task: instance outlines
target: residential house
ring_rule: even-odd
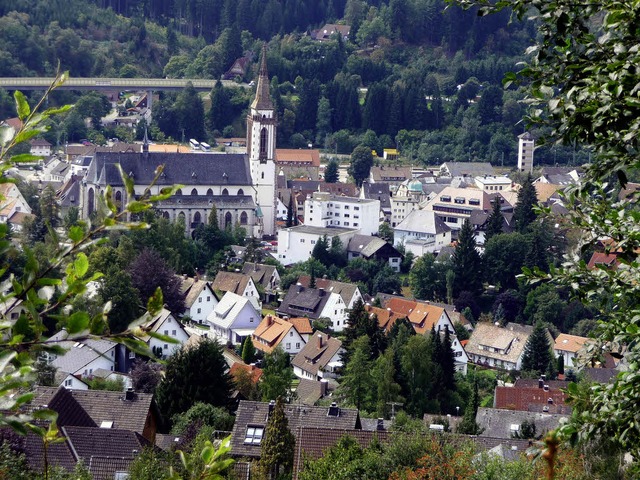
[[[561,188],[571,185],[575,185],[579,183],[583,175],[579,170],[572,167],[558,167],[544,166],[540,176],[534,180],[534,184],[539,183],[555,185]]]
[[[392,311],[388,309],[371,306],[368,302],[364,307],[370,318],[377,317],[378,326],[386,332],[384,333],[389,333],[396,321],[405,317]]]
[[[357,284],[351,283],[341,282],[324,278],[320,279],[316,278],[316,289],[323,289],[328,292],[340,294],[347,309],[352,309],[358,300],[362,301],[363,297]],[[301,275],[298,279],[298,283],[305,287],[309,287],[311,279],[311,277],[307,275]]]
[[[231,292],[249,299],[257,310],[261,309],[261,301],[259,292],[251,276],[245,274],[220,270],[217,274],[210,287],[215,291],[226,292]]]
[[[395,227],[403,221],[411,212],[420,208],[421,195],[403,195],[397,194],[390,197],[391,213],[390,223],[391,227]]]
[[[202,324],[206,322],[207,317],[213,310],[218,303],[219,299],[212,288],[209,282],[196,278],[186,277],[181,277],[182,283],[181,288],[181,292],[185,297],[185,311],[182,318],[187,317],[198,324]]]
[[[104,339],[99,339],[87,338],[77,341],[70,339],[66,330],[62,330],[50,338],[49,342],[53,343],[65,349],[65,353],[61,355],[57,355],[48,353],[47,357],[50,364],[60,371],[82,378],[91,378],[94,371],[100,368],[111,371],[116,371],[116,354],[118,344]]]
[[[43,138],[37,138],[29,141],[30,147],[30,154],[36,156],[49,157],[52,153],[52,144]]]
[[[310,319],[306,317],[291,317],[286,320],[291,323],[295,326],[296,330],[301,337],[305,342],[308,342],[310,337],[313,333],[312,325]]]
[[[487,408],[482,407],[477,410],[476,421],[483,431],[480,435],[497,438],[512,438],[520,432],[522,424],[526,421],[535,425],[536,435],[542,435],[557,428],[563,420],[568,418],[566,414],[557,414],[542,412],[520,411],[507,409]]]
[[[338,35],[341,36],[343,41],[347,41],[349,39],[350,31],[350,25],[330,24],[326,24],[322,28],[313,31],[311,35],[314,40],[321,41],[326,41],[331,40],[334,35]]]
[[[26,308],[23,304],[22,300],[14,298],[10,298],[0,303],[0,320],[3,324],[7,324],[12,327],[19,318],[22,313],[26,312]],[[7,339],[11,336],[11,330],[4,330],[0,338]]]
[[[474,178],[475,185],[480,189],[489,193],[494,193],[498,191],[506,191],[511,190],[512,186],[512,181],[508,177],[504,176],[486,175],[478,176]]]
[[[242,274],[249,275],[252,279],[255,285],[260,285],[265,293],[265,300],[270,300],[274,298],[280,285],[280,276],[277,269],[274,265],[268,265],[251,262],[245,262],[242,269]]]
[[[145,341],[151,350],[160,358],[167,358],[175,353],[190,337],[181,322],[166,308],[162,308],[156,315],[152,316],[147,312],[141,317],[134,322],[132,326],[139,327],[145,332],[155,333],[163,335],[172,339],[173,343],[166,340],[148,336],[141,337],[141,340]],[[125,360],[129,367],[135,357],[135,352],[129,351]]]
[[[525,384],[516,384],[512,386],[496,386],[494,394],[494,408],[521,411],[562,414],[567,414],[571,413],[571,408],[566,402],[567,395],[565,391],[567,382],[562,382],[558,385],[550,384],[551,382],[541,379],[537,381],[533,380],[539,385]]]
[[[232,398],[237,401],[244,400],[251,400],[251,398],[246,398],[244,394],[238,389],[238,383],[242,378],[243,382],[245,379],[250,380],[251,384],[256,387],[255,391],[257,392],[257,386],[262,379],[263,371],[262,369],[255,366],[255,364],[248,365],[242,362],[235,362],[230,366],[229,373],[233,381],[234,385],[236,385],[235,391],[232,392],[231,397]]]
[[[452,240],[451,227],[447,225],[440,215],[433,211],[427,210],[414,210],[402,221],[394,229],[394,245],[397,247],[404,246],[406,252],[412,252],[417,258],[427,253],[432,253],[440,251],[443,247],[448,246]]]
[[[432,211],[436,213],[445,224],[455,231],[459,231],[465,220],[469,219],[473,210],[483,210],[488,211],[492,208],[489,194],[482,190],[475,188],[450,187],[445,188],[435,197],[427,202],[425,206],[425,210]]]
[[[320,158],[320,152],[316,149],[276,149],[276,157],[275,161],[277,170],[282,172],[288,178],[306,178],[312,180],[319,180]]]
[[[466,351],[471,362],[481,365],[508,370],[520,370],[522,365],[522,359],[526,342],[533,331],[533,327],[509,322],[504,328],[490,323],[479,322],[476,326],[465,346]]]
[[[343,353],[342,342],[336,338],[331,337],[327,334],[317,331],[311,339],[307,342],[303,348],[292,360],[292,364],[294,368],[294,373],[297,377],[314,380],[321,380],[327,378],[335,378],[342,367],[341,353]]]
[[[296,317],[304,316],[312,320],[317,320],[322,318],[331,320],[332,329],[337,332],[342,331],[346,325],[348,317],[348,312],[347,307],[340,294],[327,291],[321,288],[310,288],[299,285],[291,285],[285,297],[276,312],[279,316]]]
[[[53,385],[64,388],[74,390],[89,390],[89,385],[84,381],[80,378],[75,376],[68,373],[57,370],[54,376],[54,381]],[[100,368],[96,372],[101,370]]]
[[[321,399],[326,397],[329,393],[329,382],[325,379],[319,381],[315,380],[305,379],[300,379],[297,386],[295,389],[295,403],[304,405],[313,406]]]
[[[66,162],[54,162],[57,164],[47,173],[49,174],[45,176],[45,180],[54,183],[58,183],[62,184],[69,180],[72,174],[72,169],[70,164]]]
[[[296,355],[303,347],[306,343],[302,336],[297,330],[294,324],[286,320],[270,315],[266,315],[256,329],[252,335],[252,339],[254,347],[266,354],[272,353],[275,349],[279,347],[287,353],[291,355]]]
[[[241,57],[235,60],[231,67],[223,75],[223,80],[235,80],[237,77],[244,78],[246,74],[247,70],[251,63],[251,55]]]
[[[320,227],[304,225],[300,225],[294,227],[282,228],[278,233],[277,260],[285,266],[305,261],[311,258],[315,244],[326,236],[329,241],[335,237],[339,239],[343,245],[347,245],[350,239],[355,235],[361,233],[357,227]]]
[[[369,178],[369,183],[374,184],[381,183],[385,183],[389,185],[389,189],[393,194],[397,189],[398,185],[407,180],[412,178],[412,171],[410,166],[375,166],[371,168]]]
[[[71,208],[79,209],[80,195],[80,185],[82,178],[80,175],[71,175],[56,192],[56,198],[60,212],[60,216],[65,217]]]
[[[14,230],[21,231],[23,222],[26,218],[31,217],[31,209],[19,190],[16,184],[12,183],[2,183],[0,186],[0,223],[6,223],[12,226]]]
[[[578,353],[591,341],[589,338],[578,336],[561,333],[555,340],[554,347],[554,353],[556,357],[563,356],[564,365],[565,369],[581,367],[578,361]]]
[[[396,248],[386,241],[378,237],[363,235],[356,235],[350,239],[346,248],[349,261],[360,257],[369,260],[374,260],[386,262],[394,271],[399,272],[403,256]]]
[[[232,292],[227,292],[209,315],[207,321],[211,327],[211,334],[225,344],[229,343],[233,345],[241,344],[245,338],[251,335],[260,322],[261,318],[261,314],[254,306],[249,298],[238,295]]]

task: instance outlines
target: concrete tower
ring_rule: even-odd
[[[275,157],[277,118],[269,90],[269,81],[266,60],[266,44],[263,44],[262,56],[255,98],[251,105],[247,120],[247,153],[249,158],[252,180],[257,193],[258,214],[262,216],[262,235],[276,235],[276,178]]]
[[[522,172],[532,173],[533,169],[533,160],[535,144],[534,138],[532,136],[528,131],[518,136],[519,140],[518,151],[518,170]]]

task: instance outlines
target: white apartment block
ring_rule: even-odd
[[[482,176],[478,176],[473,179],[477,187],[482,190],[489,193],[494,193],[500,191],[511,191],[512,187],[512,181],[508,177],[504,176],[497,176],[486,175]]]
[[[533,162],[535,142],[532,136],[528,131],[518,136],[519,141],[518,144],[518,162],[517,166],[519,171],[523,172],[532,173],[533,169]]]
[[[343,197],[324,192],[315,192],[311,198],[307,198],[305,202],[305,225],[315,227],[329,227],[352,228],[359,230],[359,234],[366,235],[378,234],[380,211],[380,200],[364,199],[352,197]]]

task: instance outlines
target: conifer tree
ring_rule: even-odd
[[[245,364],[250,364],[255,361],[255,356],[256,352],[252,340],[251,336],[247,336],[243,342],[242,355],[242,359]]]
[[[338,163],[336,159],[331,159],[327,165],[325,169],[324,178],[326,183],[336,183],[339,178],[339,167]]]
[[[534,207],[537,203],[537,196],[531,175],[529,174],[523,183],[518,193],[516,207],[515,205],[513,218],[516,230],[521,233],[525,233],[528,227],[536,218]]]
[[[364,335],[356,339],[353,345],[353,351],[345,367],[341,382],[340,388],[344,395],[347,402],[353,405],[358,409],[362,409],[369,410],[373,383],[371,371],[372,363],[370,359],[370,354],[369,339]]]
[[[468,291],[474,294],[480,293],[482,289],[481,270],[481,258],[476,248],[476,243],[472,227],[468,219],[464,223],[458,235],[458,243],[452,257],[452,264],[455,275],[454,292],[456,296],[463,291]]]
[[[378,417],[389,418],[389,402],[394,402],[403,401],[400,396],[401,388],[395,379],[396,375],[396,369],[394,360],[395,354],[393,348],[389,348],[375,360],[372,371],[373,383],[376,389],[376,412]]]
[[[463,418],[457,429],[457,433],[472,435],[479,435],[484,430],[477,424],[476,419],[477,413],[480,403],[478,388],[478,383],[476,378],[474,385],[473,393],[470,401],[465,410]]]
[[[448,328],[445,328],[445,332],[441,347],[441,353],[440,364],[443,374],[444,385],[448,390],[453,391],[455,390],[455,359],[452,344],[451,336]]]
[[[290,196],[288,208],[287,210],[286,225],[287,228],[292,227],[294,224],[294,218],[295,214],[294,207],[294,197],[292,193]]]
[[[538,375],[545,373],[553,360],[553,356],[551,352],[551,347],[546,329],[540,321],[535,326],[525,345],[522,363],[522,370],[534,372]]]
[[[284,402],[281,396],[276,399],[275,405],[269,416],[261,445],[260,468],[265,478],[272,480],[276,479],[281,475],[287,475],[291,473],[293,466],[293,462],[295,439],[289,428],[288,421],[285,413]]]
[[[496,196],[493,201],[493,207],[492,211],[487,220],[487,223],[485,235],[485,243],[494,236],[498,234],[503,233],[504,218],[501,211],[501,204],[498,196]]]

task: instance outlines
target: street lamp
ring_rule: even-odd
[[[454,407],[456,408],[456,416],[459,416],[459,411],[460,407],[458,406]]]

